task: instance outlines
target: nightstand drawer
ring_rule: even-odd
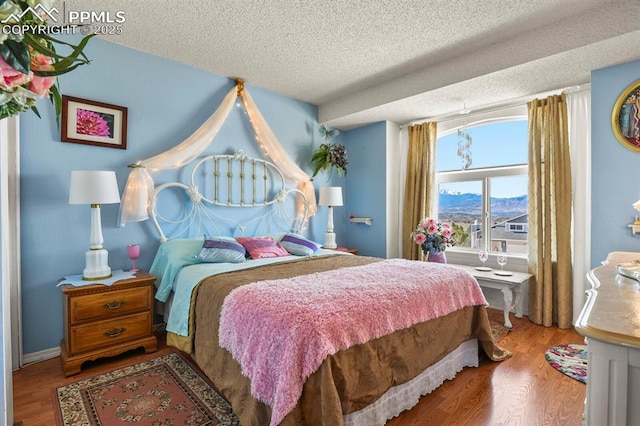
[[[151,312],[142,312],[142,313],[76,326],[70,328],[70,344],[69,351],[71,355],[113,345],[122,342],[136,339],[150,335],[152,328]]]
[[[70,305],[70,317],[71,326],[80,322],[125,315],[146,310],[151,311],[152,289],[149,285],[135,288],[123,289],[116,291],[84,295],[71,298]]]

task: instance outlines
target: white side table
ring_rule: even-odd
[[[523,303],[522,292],[523,284],[531,278],[533,274],[509,271],[513,274],[508,276],[494,274],[494,271],[478,271],[474,266],[451,264],[465,270],[475,277],[481,287],[497,289],[502,291],[504,298],[504,325],[508,328],[512,328],[512,324],[509,318],[509,312],[514,308],[517,319],[523,317]]]

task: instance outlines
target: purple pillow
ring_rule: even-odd
[[[196,256],[199,261],[207,263],[240,263],[246,261],[246,251],[244,247],[232,238],[228,237],[205,237],[204,243],[200,253]]]
[[[309,240],[302,236],[298,234],[292,233],[287,233],[280,241],[280,245],[286,249],[290,254],[294,255],[303,256],[307,256],[311,255],[317,251],[320,247],[320,245],[314,242]]]

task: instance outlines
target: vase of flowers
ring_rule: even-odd
[[[411,233],[411,237],[421,248],[423,253],[430,262],[446,263],[446,257],[444,253],[446,248],[454,246],[456,242],[451,226],[447,223],[439,222],[432,218],[423,218],[418,224],[416,230]]]
[[[53,8],[54,0],[32,0],[26,1],[6,0],[0,2],[0,21],[2,25],[2,32],[0,36],[0,119],[19,114],[30,109],[39,117],[35,102],[39,98],[50,98],[55,107],[56,117],[60,116],[62,105],[61,97],[57,85],[57,76],[71,71],[81,65],[90,63],[82,51],[93,34],[86,36],[76,45],[54,38],[50,34],[57,34],[61,31],[49,31],[47,20],[53,12],[57,13],[57,9]],[[55,45],[62,45],[71,50],[67,56],[56,53]]]
[[[427,256],[427,260],[428,262],[441,263],[446,264],[447,262],[446,256],[444,251],[441,251],[434,254],[434,253],[429,252]]]

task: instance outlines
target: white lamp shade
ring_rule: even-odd
[[[321,187],[319,195],[319,205],[326,206],[343,206],[342,187]]]
[[[69,196],[69,204],[111,204],[120,202],[120,198],[116,176],[114,171],[72,171],[71,176]]]

